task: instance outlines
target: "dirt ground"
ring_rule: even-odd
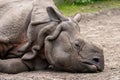
[[[120,80],[120,9],[114,9],[110,10],[107,10],[95,13],[89,14],[83,14],[82,19],[82,21],[80,23],[81,31],[81,35],[87,39],[87,40],[92,42],[96,44],[101,46],[102,47],[104,51],[105,61],[105,70],[103,72],[97,73],[71,73],[63,72],[45,71],[39,71],[25,72],[17,74],[6,74],[0,73],[0,80]]]

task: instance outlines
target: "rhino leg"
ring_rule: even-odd
[[[22,64],[22,60],[19,58],[16,58],[12,59],[0,60],[0,72],[7,73],[17,73],[27,71],[29,70],[27,66],[23,63]]]

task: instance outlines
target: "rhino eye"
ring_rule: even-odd
[[[75,43],[76,48],[80,48],[80,45],[77,43]]]
[[[75,47],[79,53],[81,51],[79,42],[77,41],[75,41]]]
[[[79,42],[80,41],[75,41],[75,48],[76,48],[78,52],[82,51],[83,48],[85,44],[83,41]]]

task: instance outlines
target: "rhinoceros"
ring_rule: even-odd
[[[50,68],[51,65],[54,69],[58,70],[72,72],[99,72],[103,71],[104,67],[104,61],[103,50],[90,42],[89,42],[82,38],[80,32],[80,28],[78,24],[79,23],[81,19],[81,15],[77,14],[73,17],[64,17],[56,7],[53,1],[54,0],[0,0],[0,72],[7,73],[17,73],[27,71],[40,70],[44,70]]]

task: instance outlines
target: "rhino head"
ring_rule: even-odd
[[[56,19],[61,22],[60,23],[57,27],[55,31],[54,31],[52,35],[47,36],[45,40],[45,55],[48,61],[55,69],[67,71],[74,72],[99,72],[103,71],[104,67],[104,61],[103,50],[99,48],[93,44],[84,40],[85,39],[81,38],[80,32],[80,28],[78,24],[81,18],[80,14],[76,14],[73,19],[69,18],[67,21],[62,15],[62,17],[58,14],[57,13],[54,9],[49,7],[48,10],[47,9],[49,15],[52,15],[52,19]]]
[[[52,24],[47,24],[46,28],[45,25],[41,31],[40,29],[38,40],[37,39],[38,43],[36,47],[36,45],[32,47],[33,53],[34,54],[25,54],[22,58],[22,60],[29,60],[35,57],[37,53],[42,54],[44,54],[45,59],[47,60],[49,64],[53,66],[55,69],[60,70],[74,72],[98,72],[103,71],[104,67],[104,61],[103,50],[99,48],[93,44],[89,42],[88,42],[82,38],[80,32],[80,28],[78,24],[79,23],[81,18],[80,14],[76,14],[73,18],[69,18],[65,17],[58,12],[58,11],[51,7],[48,7],[47,10],[47,12],[51,21],[49,22]],[[40,27],[39,23],[35,23],[34,25],[38,25]],[[38,51],[43,50],[45,51],[41,53]]]

